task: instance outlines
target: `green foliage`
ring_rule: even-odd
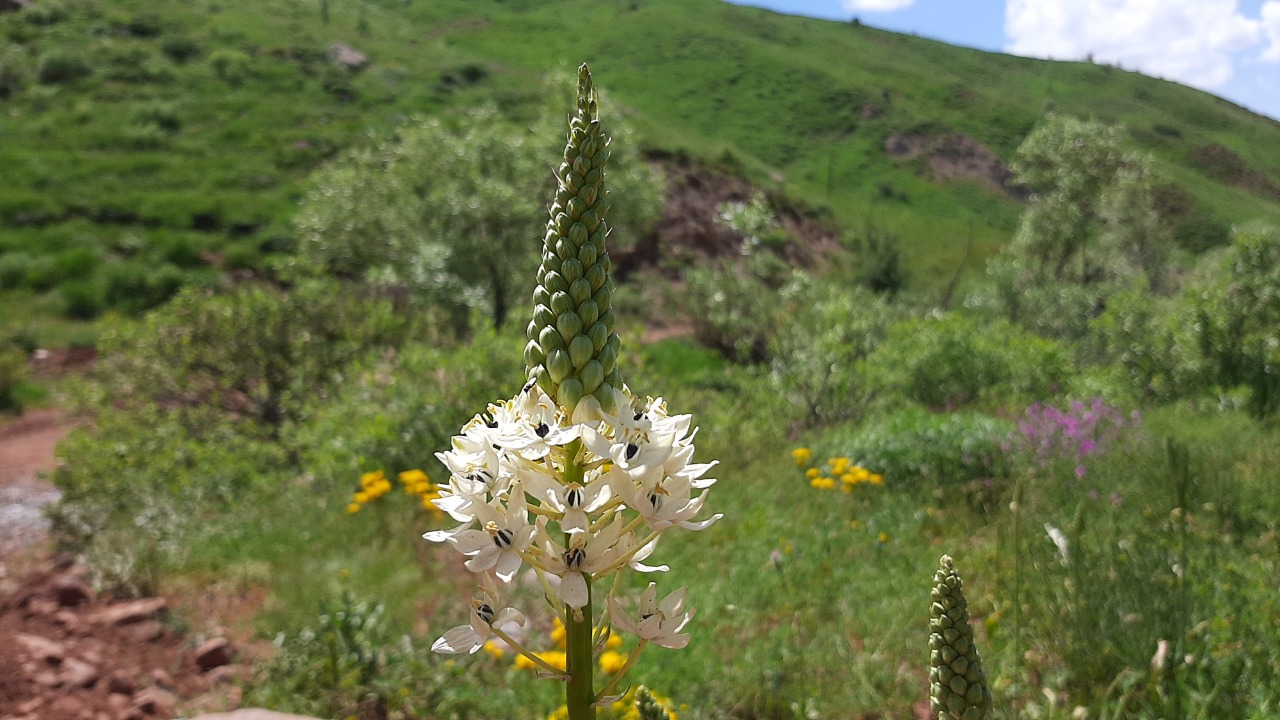
[[[37,79],[44,84],[56,84],[70,82],[91,75],[93,71],[81,54],[68,50],[56,49],[48,51],[40,56],[37,67]]]
[[[23,404],[20,398],[19,388],[25,380],[26,372],[27,354],[18,348],[6,345],[0,345],[0,413],[18,413],[22,411]]]
[[[97,317],[104,311],[106,303],[106,287],[102,282],[95,278],[80,280],[75,280],[64,283],[59,288],[65,304],[65,313],[68,317],[79,320],[91,320]]]
[[[801,409],[805,423],[810,426],[859,417],[875,392],[868,381],[865,361],[883,341],[890,325],[901,312],[866,289],[827,282],[804,287],[788,309],[788,317],[778,327],[772,342],[772,376],[779,388],[792,404]]]
[[[237,86],[250,76],[252,59],[245,53],[235,49],[221,48],[210,53],[208,63],[217,77],[223,81],[233,86]]]
[[[27,274],[32,261],[32,256],[27,252],[6,252],[0,255],[0,289],[12,289],[22,286],[26,281]]]
[[[174,62],[180,64],[185,63],[199,56],[203,50],[198,40],[189,36],[181,35],[165,37],[161,44],[161,50],[164,55]]]
[[[1093,349],[1095,362],[1119,369],[1126,387],[1136,401],[1162,403],[1193,396],[1205,390],[1210,383],[1205,359],[1201,354],[1196,330],[1194,305],[1184,297],[1163,298],[1138,289],[1114,294],[1108,300],[1106,310],[1091,321],[1085,346]]]
[[[1003,320],[983,321],[962,313],[945,313],[907,320],[890,328],[886,338],[868,361],[874,384],[931,408],[950,409],[977,402],[990,406],[1025,403],[1047,399],[1061,392],[1073,371],[1069,351],[1058,343],[1032,335]]]
[[[924,485],[965,485],[984,494],[997,496],[1010,471],[1001,446],[1015,426],[1011,422],[976,413],[933,414],[917,407],[908,407],[860,426],[835,439],[832,444],[857,464],[883,475],[888,483],[904,487],[918,487]]]
[[[541,117],[532,131],[519,129],[491,108],[479,108],[455,120],[457,125],[438,119],[418,120],[398,128],[394,135],[369,148],[358,150],[318,171],[295,219],[303,257],[334,274],[374,278],[377,283],[408,288],[426,303],[463,318],[467,307],[484,307],[497,327],[503,323],[510,309],[529,301],[533,275],[545,211],[539,203],[552,189],[544,158],[558,154],[564,131]],[[612,228],[611,247],[633,243],[656,222],[660,192],[657,180],[633,153],[615,149],[610,161],[609,184],[631,201],[617,204],[609,216]],[[613,147],[624,147],[625,137]]]
[[[186,289],[163,308],[137,323],[109,327],[101,339],[102,369],[124,397],[134,396],[137,400],[219,407],[242,414],[269,427],[298,417],[305,402],[337,382],[345,365],[375,348],[398,345],[412,332],[414,319],[396,311],[393,300],[373,295],[362,296],[335,281],[308,281],[286,291],[259,285],[240,286],[225,294],[210,295]]]
[[[685,272],[687,306],[690,308],[698,340],[739,362],[761,362],[769,359],[770,347],[778,330],[788,318],[788,310],[795,307],[795,301],[809,281],[804,275],[770,252],[753,253],[740,263],[725,262],[692,267]]]
[[[1245,386],[1249,389],[1248,410],[1258,417],[1271,415],[1280,409],[1280,231],[1262,226],[1239,229],[1218,281],[1203,292],[1197,307],[1197,325],[1201,352],[1211,366],[1215,381],[1224,387]]]
[[[1156,210],[1150,158],[1121,149],[1119,126],[1050,115],[1021,145],[1013,168],[1015,179],[1033,191],[1032,200],[1008,249],[988,263],[993,295],[984,301],[1000,309],[1006,317],[1049,337],[1078,339],[1086,332],[1087,320],[1103,308],[1107,297],[1135,277],[1145,277],[1147,286],[1158,289],[1165,285],[1167,233]]]

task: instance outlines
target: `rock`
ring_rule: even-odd
[[[319,720],[312,717],[281,713],[260,709],[247,708],[225,713],[218,713],[202,715],[191,718],[190,720]]]
[[[157,668],[152,671],[151,676],[153,682],[157,685],[170,688],[174,687],[174,681],[172,676],[167,671]]]
[[[107,705],[110,710],[119,712],[129,705],[131,694],[119,694],[113,693],[107,696]]]
[[[27,654],[45,663],[55,666],[61,664],[65,656],[65,649],[62,644],[47,638],[23,633],[15,634],[15,641],[25,650]]]
[[[205,642],[196,650],[195,657],[196,663],[202,672],[206,672],[214,668],[225,666],[231,662],[233,652],[228,642],[223,638],[214,638]]]
[[[240,680],[244,673],[241,666],[229,664],[214,668],[207,673],[207,678],[210,686],[234,683]]]
[[[162,638],[166,631],[165,625],[161,622],[156,620],[144,620],[130,627],[129,634],[136,642],[153,642]]]
[[[35,597],[26,604],[26,608],[27,617],[51,616],[57,612],[59,608],[58,604],[52,598]]]
[[[78,634],[85,629],[85,624],[76,613],[70,610],[64,609],[58,611],[53,615],[52,619],[54,623],[65,628],[70,634]]]
[[[18,704],[15,709],[19,715],[26,715],[31,714],[38,710],[45,703],[45,698],[39,697],[34,697]]]
[[[354,72],[363,69],[369,62],[365,54],[343,43],[334,43],[329,46],[329,58],[336,64],[344,69]]]
[[[45,714],[49,717],[62,718],[72,718],[76,717],[85,709],[80,699],[72,695],[64,695],[55,699],[48,707]]]
[[[90,688],[98,682],[100,674],[96,667],[84,661],[74,658],[69,658],[62,664],[60,679],[64,686],[74,688]]]
[[[133,707],[148,716],[163,718],[172,718],[177,707],[177,699],[172,693],[157,687],[152,687],[144,690],[135,697]]]
[[[110,675],[107,682],[108,693],[125,696],[131,696],[137,689],[137,685],[131,676],[121,670],[117,670]]]
[[[146,598],[112,605],[102,610],[98,615],[99,621],[109,624],[121,626],[137,623],[151,618],[166,609],[168,603],[162,598]]]
[[[93,592],[87,584],[77,579],[70,577],[61,577],[53,584],[53,597],[61,607],[74,607],[93,600]]]
[[[51,688],[57,688],[62,684],[58,675],[51,671],[45,670],[30,676],[31,681],[40,686]]]

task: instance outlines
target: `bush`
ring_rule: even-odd
[[[90,320],[99,316],[105,308],[106,300],[106,293],[104,284],[96,279],[87,279],[68,282],[62,285],[60,289],[64,303],[64,313],[70,318],[80,320]]]
[[[21,400],[18,393],[18,389],[25,379],[26,373],[27,356],[19,349],[6,346],[0,346],[0,412],[13,413],[20,413],[23,409]]]
[[[40,256],[33,259],[28,265],[25,278],[25,284],[35,290],[41,292],[46,291],[55,286],[63,279],[58,272],[55,258],[50,256]]]
[[[1239,229],[1218,280],[1213,286],[1201,292],[1197,307],[1198,340],[1215,381],[1223,387],[1243,386],[1249,390],[1248,409],[1257,417],[1269,416],[1280,409],[1280,231],[1264,226]]]
[[[175,63],[183,64],[196,57],[201,53],[202,49],[198,41],[188,36],[171,36],[164,39],[161,44],[161,50],[163,54]]]
[[[1029,334],[1002,320],[983,322],[961,313],[935,314],[899,323],[891,328],[884,342],[868,360],[874,384],[935,409],[949,409],[977,402],[992,405],[1048,399],[1061,392],[1070,376],[1072,364],[1069,352],[1058,343]]]
[[[176,132],[181,128],[182,122],[180,114],[175,104],[168,102],[153,102],[134,108],[132,120],[133,124],[142,126],[153,125],[169,132]]]
[[[225,294],[209,296],[189,288],[140,323],[113,328],[101,339],[102,371],[118,389],[120,401],[134,394],[133,401],[219,407],[252,418],[269,428],[298,417],[304,403],[316,394],[326,393],[348,363],[376,348],[399,344],[413,328],[414,318],[398,312],[389,299],[358,295],[353,289],[331,281],[310,281],[288,291],[248,284]]]
[[[109,263],[103,269],[105,288],[105,301],[107,305],[131,313],[139,313],[163,303],[175,294],[186,280],[181,270],[173,265],[165,264],[156,269],[149,263],[133,261]]]
[[[809,280],[772,253],[760,252],[749,256],[744,262],[697,266],[686,271],[685,306],[689,308],[699,341],[717,350],[733,361],[754,363],[768,360],[777,330],[787,322],[798,306],[797,301]]]
[[[803,411],[805,422],[810,426],[858,417],[873,394],[866,377],[865,360],[881,342],[897,313],[892,306],[866,289],[826,283],[802,290],[792,307],[794,311],[779,325],[772,346],[772,377],[788,400]]]
[[[969,484],[986,494],[997,496],[1010,471],[1002,445],[1015,427],[1011,422],[975,413],[932,414],[920,408],[908,408],[859,427],[847,436],[833,441],[840,454],[850,458],[857,464],[906,486],[934,483],[942,485]]]
[[[52,50],[39,57],[37,72],[37,79],[44,84],[55,84],[74,81],[92,74],[92,70],[83,57],[77,53],[65,50]]]
[[[14,96],[29,84],[31,78],[30,63],[20,45],[6,49],[0,56],[0,100],[5,100]]]
[[[251,67],[251,58],[246,54],[237,50],[222,48],[211,53],[208,60],[210,66],[218,78],[232,85],[238,85],[248,77]]]
[[[82,279],[91,276],[101,263],[101,257],[95,248],[82,246],[70,248],[59,253],[55,257],[56,272],[60,278],[73,279]]]
[[[24,252],[6,252],[0,255],[0,289],[12,289],[20,287],[26,282],[28,271],[32,262],[32,256]]]

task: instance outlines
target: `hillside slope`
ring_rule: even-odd
[[[123,0],[107,6],[85,0],[41,0],[28,10],[0,14],[0,169],[0,305],[30,313],[92,314],[103,306],[140,307],[156,301],[178,283],[239,267],[255,267],[292,246],[287,222],[306,174],[324,160],[411,115],[490,101],[519,115],[539,100],[539,79],[550,69],[586,60],[647,147],[731,168],[829,213],[848,238],[870,223],[901,236],[912,282],[927,287],[943,286],[967,251],[971,270],[1010,237],[1022,205],[1016,190],[1002,186],[1002,165],[1046,110],[1125,123],[1134,144],[1158,157],[1160,174],[1186,191],[1168,193],[1170,220],[1189,233],[1220,235],[1229,224],[1260,218],[1280,222],[1280,125],[1206,93],[1105,66],[1035,60],[970,50],[862,26],[794,17],[708,0],[462,0],[333,2],[327,24],[315,0],[189,3],[172,0]],[[333,42],[349,43],[371,61],[361,72],[341,71],[327,57]]]

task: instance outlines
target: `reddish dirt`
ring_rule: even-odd
[[[650,159],[666,177],[666,191],[663,213],[655,231],[627,250],[609,250],[620,282],[635,272],[656,271],[669,278],[678,276],[686,266],[701,260],[741,257],[742,238],[718,221],[717,206],[730,201],[747,202],[759,189],[743,178],[711,170],[678,158],[656,156]],[[791,240],[782,251],[785,258],[799,267],[812,267],[823,263],[828,257],[842,251],[837,231],[818,217],[816,213],[798,209],[777,195],[765,192],[778,216],[778,221]]]
[[[1018,199],[1024,199],[1027,194],[1025,189],[1013,183],[1009,166],[985,145],[962,133],[944,133],[938,134],[921,131],[913,131],[905,133],[896,133],[885,139],[885,151],[889,156],[900,159],[910,159],[924,157],[936,182],[959,180],[975,181]]]
[[[58,492],[39,475],[56,467],[55,446],[75,425],[51,410],[36,410],[0,426],[0,649],[0,720],[142,720],[173,717],[180,707],[200,711],[229,709],[239,703],[235,681],[244,674],[215,640],[202,646],[176,632],[168,621],[167,603],[158,597],[128,600],[96,597],[83,568],[76,566],[73,558],[51,555],[42,507],[57,500]]]

